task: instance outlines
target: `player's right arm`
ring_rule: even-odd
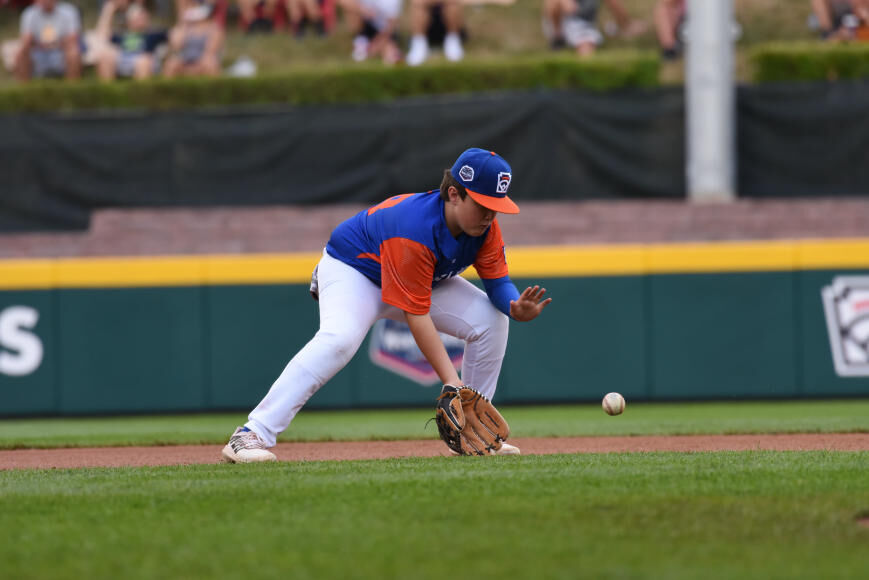
[[[438,375],[443,384],[458,386],[463,385],[439,336],[429,313],[431,300],[432,282],[435,266],[435,257],[431,249],[418,242],[404,238],[391,238],[383,241],[380,248],[381,257],[382,300],[402,310],[415,342],[426,359]]]
[[[459,387],[463,385],[429,314],[413,314],[405,311],[405,318],[418,347],[437,374],[442,383]]]

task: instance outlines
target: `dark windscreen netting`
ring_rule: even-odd
[[[738,93],[738,182],[740,195],[750,197],[804,197],[869,195],[869,81],[855,82],[768,85],[741,88]]]
[[[376,104],[240,108],[221,110],[153,113],[127,112],[0,116],[0,231],[87,227],[89,211],[102,207],[373,203],[395,194],[437,188],[442,173],[467,146],[494,149],[511,163],[515,175],[510,195],[518,200],[552,200],[680,198],[685,196],[684,95],[681,86],[654,90],[609,92],[533,91],[419,98]],[[854,83],[741,87],[737,93],[737,168],[739,196],[748,197],[869,195],[869,82]]]
[[[341,202],[375,202],[394,194],[438,187],[442,173],[466,147],[477,146],[495,150],[509,160],[515,173],[511,195],[520,200],[678,197],[684,195],[682,98],[679,90],[618,93],[526,92],[411,99],[380,104],[286,107],[157,113],[127,112],[44,115],[0,116],[0,229],[85,227],[89,210],[100,207],[301,204]]]

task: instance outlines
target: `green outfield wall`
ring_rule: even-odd
[[[543,316],[531,323],[511,323],[511,335],[497,396],[499,404],[598,400],[607,391],[618,390],[631,400],[869,396],[869,239],[725,243],[513,248],[507,252],[512,276],[520,287],[542,282],[554,300]],[[25,260],[0,260],[0,416],[55,415],[245,409],[255,406],[289,359],[316,331],[319,316],[306,284],[318,254],[248,255]],[[341,408],[431,404],[438,386],[422,385],[372,361],[370,337],[352,362],[311,400],[309,407]],[[822,289],[832,296],[825,310]]]

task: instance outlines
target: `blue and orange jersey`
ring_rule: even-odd
[[[441,280],[458,275],[472,264],[483,281],[507,277],[508,273],[501,231],[496,218],[482,236],[472,237],[463,233],[454,239],[447,226],[444,215],[444,203],[437,189],[430,192],[398,195],[359,213],[345,221],[334,230],[326,247],[328,254],[358,270],[382,288],[382,301],[413,314],[426,314],[430,309],[432,288]]]

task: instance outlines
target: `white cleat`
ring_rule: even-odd
[[[267,449],[265,442],[254,432],[249,430],[244,430],[244,427],[238,427],[231,437],[228,443],[222,450],[222,456],[225,461],[232,463],[251,463],[276,461],[277,459],[275,455]]]
[[[500,450],[493,450],[489,451],[488,455],[520,455],[521,453],[520,449],[517,447],[507,443],[502,443]],[[450,448],[449,450],[450,453],[455,456],[460,456],[460,454]]]
[[[446,35],[444,42],[444,55],[447,60],[451,62],[457,62],[462,60],[464,56],[464,52],[460,36],[456,33],[451,33]]]
[[[506,443],[502,443],[501,448],[497,450],[492,452],[493,455],[520,455],[521,453],[520,448],[510,444]]]
[[[416,35],[411,38],[410,46],[405,59],[406,64],[410,66],[419,66],[428,58],[429,50],[428,42],[425,36],[420,35]]]

